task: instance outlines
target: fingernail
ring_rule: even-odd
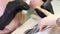
[[[46,24],[42,29],[44,29],[48,26]]]
[[[46,29],[47,25],[45,25],[45,26],[40,28],[40,31],[42,31]]]

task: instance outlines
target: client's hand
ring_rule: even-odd
[[[50,15],[40,20],[39,23],[38,27],[39,31],[45,30],[44,29],[45,27],[50,28],[50,27],[54,27],[56,25],[56,21],[58,17],[54,15]]]
[[[42,18],[39,22],[38,27],[39,31],[41,31],[51,27],[52,29],[55,25],[56,27],[56,20],[57,20],[59,16],[54,15],[45,10],[41,8],[38,10],[40,10],[46,14],[47,16],[48,17]],[[48,15],[48,14],[49,14],[50,15]],[[46,27],[48,28],[45,28]]]

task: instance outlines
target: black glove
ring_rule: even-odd
[[[54,14],[53,8],[52,7],[51,0],[43,0],[44,3],[41,5],[41,8],[45,9],[51,13]],[[37,9],[35,9],[38,15],[42,18],[46,17],[46,15],[44,13]]]
[[[23,10],[28,10],[30,8],[29,5],[28,5],[23,1],[21,0],[20,2],[18,1],[12,1],[7,4],[4,14],[3,14],[1,18],[0,16],[0,30],[3,30],[5,27],[6,26],[14,19],[17,13],[22,11]]]

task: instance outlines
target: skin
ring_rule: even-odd
[[[39,22],[38,27],[39,31],[43,31],[43,27],[46,25],[51,28],[55,27],[57,25],[56,22],[56,20],[60,17],[55,15],[54,15],[47,11],[47,10],[40,8],[40,7],[43,3],[43,1],[42,0],[38,0],[38,2],[35,1],[37,0],[31,0],[30,5],[33,9],[37,8],[38,9],[44,13],[47,17],[43,18],[41,18],[43,19],[39,21],[40,23]]]
[[[43,27],[43,26],[48,25],[48,26],[51,26],[56,24],[56,21],[58,17],[54,15],[52,15],[51,13],[48,12],[46,12],[46,10],[43,9],[41,7],[40,9],[37,6],[41,6],[42,5],[42,3],[40,3],[39,1],[43,2],[41,0],[38,1],[38,3],[35,3],[35,4],[30,4],[31,7],[34,9],[37,8],[46,14],[47,16],[47,17],[42,19],[39,24],[39,23],[38,28],[41,31]],[[4,30],[0,30],[0,34],[5,34],[10,32],[14,30],[18,27],[18,16],[17,16],[18,14],[16,16],[11,22],[8,26],[6,26]],[[1,6],[0,9],[3,9],[0,11],[0,16],[2,16],[4,12],[5,8],[8,2],[9,2],[9,0],[5,0],[3,1],[3,0],[0,0],[1,2],[0,2],[0,6]],[[13,0],[10,0],[10,1],[13,1]],[[31,3],[34,1],[31,1]],[[51,19],[53,19],[52,21]],[[35,5],[37,5],[35,6]],[[2,3],[1,3],[2,2]],[[47,13],[47,14],[46,13]],[[53,23],[53,24],[52,24]],[[14,27],[15,26],[15,27]]]
[[[38,1],[34,0],[31,0],[30,2],[30,6],[34,9],[37,7],[35,6],[39,6],[40,7],[44,2],[41,0],[36,0]]]
[[[56,21],[58,23],[56,23],[60,28],[60,16]]]
[[[5,34],[9,33],[13,31],[17,28],[19,23],[17,22],[19,22],[18,17],[18,13],[15,18],[12,20],[10,24],[6,26],[4,30],[0,30],[0,34]],[[5,9],[8,2],[12,1],[14,0],[0,0],[0,10],[1,8],[0,14],[0,18],[3,14]]]
[[[58,25],[56,23],[58,22],[56,22],[59,17],[60,16],[54,15],[45,10],[41,8],[38,10],[42,10],[41,11],[45,13],[46,12],[47,16],[48,17],[43,18],[39,21],[40,23],[39,22],[38,27],[39,31],[43,31],[43,27],[47,25],[47,27],[53,28],[54,27]],[[48,16],[48,14],[49,14],[49,15]],[[44,11],[45,11],[45,12],[44,12]]]

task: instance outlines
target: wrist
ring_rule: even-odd
[[[1,31],[5,34],[10,34],[12,31],[7,28],[5,28],[5,29]]]

